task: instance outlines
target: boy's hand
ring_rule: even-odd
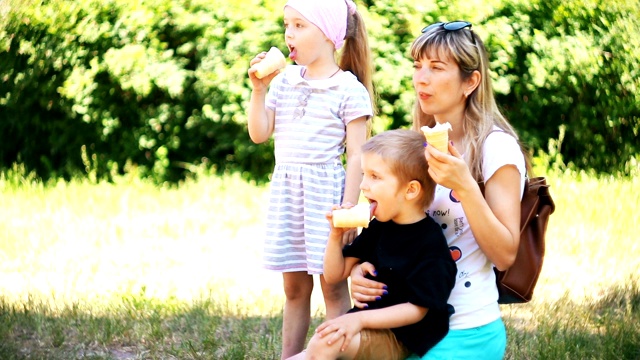
[[[330,345],[338,341],[342,341],[341,351],[345,351],[355,335],[359,333],[362,329],[362,324],[360,318],[360,313],[350,313],[324,322],[314,331],[321,337],[327,339],[327,343]]]
[[[344,246],[349,244],[353,242],[353,240],[357,237],[358,233],[358,232],[357,228],[345,228],[342,235],[342,245]],[[343,206],[338,208],[347,209],[355,207],[352,203],[348,202],[344,204],[343,205]]]
[[[348,203],[343,207],[340,205],[333,205],[331,211],[326,213],[326,218],[329,222],[330,230],[329,239],[340,239],[341,242],[344,235],[347,231],[352,229],[341,228],[333,227],[333,211],[338,210],[344,208],[349,208],[354,206]]]

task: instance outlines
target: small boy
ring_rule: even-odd
[[[450,307],[447,300],[455,283],[457,269],[440,226],[423,210],[433,200],[436,183],[429,176],[423,147],[424,137],[419,133],[408,130],[390,130],[375,136],[362,146],[361,165],[364,176],[360,188],[370,204],[374,218],[353,242],[343,248],[342,235],[347,229],[331,227],[324,259],[324,276],[327,283],[336,283],[347,278],[353,267],[360,262],[370,262],[376,268],[376,279],[388,285],[389,294],[370,304],[366,310],[354,308],[344,315],[321,324],[310,340],[306,351],[290,359],[404,359],[412,353],[422,356],[447,334],[449,326]],[[327,213],[327,218],[332,224],[332,215]]]

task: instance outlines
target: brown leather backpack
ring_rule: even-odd
[[[524,192],[521,204],[521,231],[518,251],[515,261],[510,268],[504,271],[499,271],[494,268],[499,295],[498,303],[503,304],[525,303],[530,301],[536,284],[542,268],[545,251],[545,236],[550,215],[555,211],[555,205],[544,177],[525,178]],[[484,184],[480,183],[480,188],[484,195]]]

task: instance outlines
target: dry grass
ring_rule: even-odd
[[[91,184],[83,180],[43,185],[19,172],[0,177],[0,339],[0,359],[266,359],[279,357],[282,293],[280,276],[260,269],[261,240],[266,188],[248,184],[233,176],[188,181],[178,187],[159,187],[134,179],[122,179],[116,184]],[[638,334],[640,254],[635,222],[640,206],[639,180],[607,180],[560,174],[549,179],[557,207],[549,226],[546,262],[532,304],[502,306],[509,333],[509,359],[640,358],[640,339]],[[314,292],[315,324],[323,315],[322,299],[318,291]]]

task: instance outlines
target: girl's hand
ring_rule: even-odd
[[[350,229],[345,229],[344,234],[343,232],[342,240],[343,246],[345,246],[352,243],[357,236],[358,235],[358,231],[355,227]]]
[[[326,338],[329,345],[333,344],[339,341],[342,341],[341,350],[342,352],[346,351],[354,336],[362,330],[362,324],[360,320],[360,315],[357,313],[349,313],[324,322],[314,331],[322,338]]]
[[[429,173],[436,183],[454,191],[468,188],[476,183],[472,176],[466,163],[459,152],[450,141],[449,146],[449,151],[451,155],[442,152],[431,146],[425,147],[425,156],[429,166]]]
[[[250,79],[254,90],[259,90],[266,91],[270,83],[276,75],[280,73],[280,69],[267,76],[261,79],[258,79],[255,74],[256,70],[252,67],[257,63],[258,63],[264,59],[267,53],[268,52],[261,52],[254,57],[250,62],[250,67],[248,73]]]
[[[353,267],[350,275],[351,279],[351,296],[356,307],[363,309],[368,307],[367,302],[374,302],[387,293],[386,288],[386,284],[373,280],[368,279],[365,277],[368,273],[373,276],[377,276],[374,266],[371,263],[365,262]]]

